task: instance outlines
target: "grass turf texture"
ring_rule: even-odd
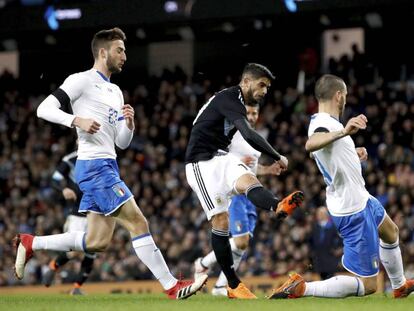
[[[257,300],[252,301],[240,300],[230,300],[224,297],[216,297],[205,294],[199,294],[183,301],[174,301],[167,299],[165,295],[159,294],[105,294],[81,296],[72,296],[60,294],[47,295],[39,294],[33,295],[27,294],[0,295],[0,310],[5,311],[99,311],[157,310],[180,311],[195,311],[212,310],[216,311],[229,310],[254,310],[258,311],[271,310],[282,310],[295,311],[316,310],[320,311],[327,310],[341,311],[358,310],[391,310],[395,311],[402,310],[414,310],[414,296],[404,299],[397,300],[381,295],[375,295],[367,297],[351,297],[344,299],[307,298],[287,300],[268,300],[261,297]]]

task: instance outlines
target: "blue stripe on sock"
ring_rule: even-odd
[[[398,245],[391,247],[387,247],[380,245],[381,248],[389,250],[394,249],[399,247],[399,243]]]
[[[359,296],[359,292],[360,284],[358,278],[355,277],[357,281],[357,287],[356,296]]]
[[[86,232],[85,232],[82,239],[82,247],[84,252],[86,252]]]
[[[148,236],[152,236],[151,235],[150,233],[147,233],[140,235],[133,238],[132,237],[132,241],[134,241]]]

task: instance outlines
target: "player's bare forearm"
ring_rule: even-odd
[[[339,131],[324,133],[315,133],[310,137],[306,143],[305,148],[307,152],[313,152],[323,148],[328,145],[337,140],[346,136],[345,132],[343,130]]]

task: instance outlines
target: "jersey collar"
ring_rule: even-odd
[[[110,79],[107,77],[101,72],[97,70],[96,71],[106,82],[110,82]]]
[[[338,119],[335,117],[327,113],[323,112],[318,112],[320,113],[316,113],[311,116],[311,119],[313,119],[318,115],[324,115],[328,116],[332,118],[338,122],[340,122],[339,119]]]

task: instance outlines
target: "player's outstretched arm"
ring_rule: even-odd
[[[288,165],[288,161],[287,158],[281,155],[261,136],[252,128],[246,119],[238,119],[234,121],[235,127],[239,130],[243,138],[255,149],[269,156],[279,163],[283,171],[287,169]]]
[[[366,128],[367,118],[362,114],[358,116],[350,119],[346,125],[345,128],[340,131],[330,132],[324,128],[320,128],[322,132],[316,132],[311,136],[309,138],[305,145],[306,152],[313,152],[323,148],[328,145],[335,141],[348,135],[355,134],[358,130]]]
[[[279,153],[261,136],[250,126],[246,119],[239,119],[234,121],[235,126],[240,132],[243,138],[255,149],[269,156],[275,160],[279,161],[281,157]]]

